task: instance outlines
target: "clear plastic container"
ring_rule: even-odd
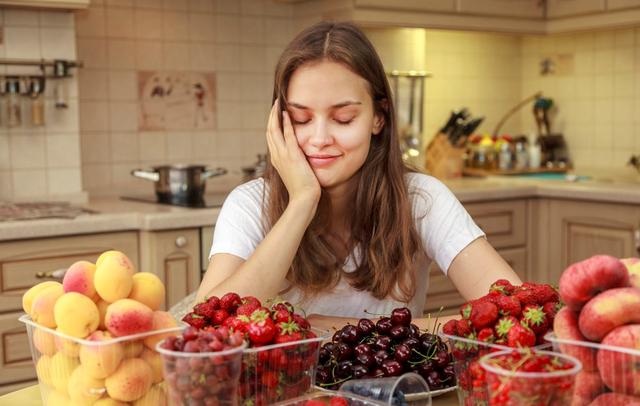
[[[504,358],[515,352],[522,351],[517,349],[511,349],[487,354],[480,359],[480,365],[485,370],[489,401],[489,405],[518,406],[563,406],[571,404],[576,375],[582,368],[581,362],[573,357],[548,351],[531,350],[531,355],[549,355],[553,357],[560,363],[569,368],[545,372],[533,372],[513,371],[501,367],[494,362]]]
[[[237,391],[242,362],[242,352],[247,346],[246,340],[241,346],[224,351],[197,353],[172,351],[162,347],[162,342],[157,344],[156,350],[161,354],[166,385],[170,404],[175,405],[213,404],[234,405],[238,404]]]
[[[406,373],[400,376],[380,378],[350,380],[342,384],[340,388],[340,392],[349,392],[364,397],[374,399],[388,405],[405,405],[410,404],[416,406],[430,406],[432,402],[428,385],[422,377],[415,373]]]
[[[545,335],[545,339],[552,343],[554,351],[573,356],[582,362],[583,370],[577,375],[574,393],[573,404],[586,405],[599,397],[597,404],[615,405],[619,404],[630,405],[640,405],[640,349],[636,349],[602,344],[592,342],[558,338],[552,333]]]
[[[454,367],[457,383],[457,394],[460,405],[468,406],[472,405],[483,406],[488,404],[488,394],[485,377],[485,373],[479,363],[479,359],[488,353],[514,349],[507,346],[488,343],[457,336],[448,335],[444,333],[439,333],[440,336],[446,339],[454,359]],[[532,347],[540,350],[550,348],[551,344],[547,343]]]
[[[115,338],[104,337],[104,340],[91,340],[75,338],[37,324],[26,314],[18,319],[26,325],[33,360],[36,366],[42,400],[44,405],[92,404],[98,400],[109,399],[125,402],[141,402],[141,404],[162,404],[166,398],[161,356],[155,350],[156,343],[167,336],[177,334],[183,327],[168,328],[139,334]],[[97,339],[101,338],[102,332],[95,332]]]
[[[317,337],[293,342],[245,349],[242,359],[242,369],[239,386],[239,396],[240,404],[271,404],[303,395],[311,389],[315,378],[315,372],[318,362],[318,353],[321,342],[328,338],[327,331],[313,330]]]
[[[349,393],[325,391],[320,391],[318,392],[312,393],[281,402],[275,403],[276,406],[305,406],[310,401],[318,401],[322,402],[326,405],[329,405],[332,399],[339,398],[346,400],[347,404],[351,406],[382,406],[386,404]]]

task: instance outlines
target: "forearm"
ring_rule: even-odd
[[[219,296],[229,292],[236,292],[242,295],[251,295],[263,300],[275,297],[281,289],[304,234],[314,215],[317,202],[310,200],[291,201],[280,218],[257,247],[253,254],[225,279],[210,289],[205,289],[206,296],[214,295]]]

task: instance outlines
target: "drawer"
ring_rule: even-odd
[[[527,202],[524,200],[511,200],[509,201],[497,201],[478,203],[471,203],[464,205],[476,223],[486,234],[488,240],[495,249],[509,247],[522,246],[526,244],[526,236]]]
[[[32,286],[44,280],[36,277],[36,273],[68,268],[73,263],[79,260],[86,260],[94,262],[102,252],[113,249],[122,251],[132,260],[135,265],[139,265],[138,256],[138,238],[136,232],[121,232],[57,238],[50,238],[5,242],[0,243],[0,312],[15,311],[22,311],[21,295]]]
[[[0,362],[0,385],[36,379],[36,374],[35,369],[30,350],[29,342],[29,338],[24,324],[18,321],[18,317],[23,313],[9,313],[0,315],[0,349],[1,353]]]

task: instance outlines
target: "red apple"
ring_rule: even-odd
[[[569,340],[582,341],[589,343],[581,333],[578,327],[578,314],[565,306],[556,314],[553,327],[555,335],[560,339]],[[597,362],[596,358],[597,350],[591,347],[574,344],[560,344],[560,351],[565,354],[573,356],[582,362],[583,366],[583,371],[597,371]]]
[[[615,392],[636,396],[640,396],[640,359],[640,355],[631,354],[619,351],[600,349],[597,355],[597,364],[602,379],[605,384]],[[623,349],[640,350],[640,324],[633,324],[618,327],[605,336],[602,342],[603,345],[622,347]]]

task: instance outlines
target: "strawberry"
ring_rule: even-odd
[[[227,318],[229,317],[229,313],[225,310],[223,309],[219,309],[214,311],[213,318],[212,316],[211,323],[214,325],[222,325]]]
[[[499,292],[505,295],[511,295],[513,292],[515,288],[508,280],[504,279],[499,279],[494,282],[490,287],[490,291],[494,291]]]
[[[237,307],[241,305],[241,299],[239,295],[235,293],[228,293],[220,298],[220,306],[219,304],[220,309],[226,310],[227,312],[232,313]]]
[[[269,316],[269,313],[262,310],[256,310],[251,316],[247,329],[251,343],[257,345],[262,345],[269,344],[273,339],[276,333],[276,329],[275,325]]]
[[[538,336],[545,334],[549,328],[549,324],[546,315],[543,310],[542,306],[527,305],[523,310],[522,314],[521,323],[529,328]]]
[[[472,305],[471,314],[469,319],[476,330],[481,330],[482,328],[492,326],[498,317],[498,309],[495,304],[489,302],[481,301]]]
[[[495,338],[493,329],[488,327],[484,328],[478,332],[477,339],[480,341],[491,343],[494,342]]]
[[[192,326],[198,329],[203,329],[206,325],[207,323],[205,318],[192,312],[185,315],[181,320]]]
[[[312,400],[307,400],[304,404],[304,406],[326,406],[324,402],[319,400],[311,399]]]
[[[347,400],[345,398],[341,397],[337,396],[339,397],[332,397],[330,400],[329,406],[348,406],[349,404]]]
[[[519,323],[518,319],[512,316],[506,316],[499,319],[494,328],[495,332],[499,339],[507,337],[509,332],[515,325]]]
[[[308,329],[311,327],[308,321],[304,317],[297,313],[292,313],[293,322],[294,321],[295,321],[301,329]]]
[[[271,389],[275,388],[278,384],[279,380],[278,377],[277,372],[273,371],[266,371],[262,373],[261,382],[264,387]]]
[[[208,319],[209,319],[213,318],[213,314],[216,310],[209,301],[206,301],[199,303],[194,306],[193,311],[196,314],[204,317]]]
[[[504,316],[508,316],[519,317],[521,313],[521,307],[520,302],[517,297],[511,296],[501,295],[496,302],[496,306],[498,307],[500,315]]]
[[[220,299],[216,296],[212,296],[206,299],[206,300],[211,306],[212,307],[217,310],[218,309],[220,308]]]
[[[291,313],[287,310],[283,308],[279,308],[279,309],[273,311],[272,313],[272,317],[276,323],[284,322],[288,322],[292,320],[292,318]]]
[[[556,315],[558,311],[562,308],[562,304],[558,302],[548,302],[543,304],[543,311],[545,312],[549,325],[552,326]]]
[[[535,345],[536,341],[536,337],[534,333],[529,328],[519,323],[512,327],[509,331],[507,335],[507,346],[516,348],[520,347],[530,347]]]
[[[249,317],[255,310],[261,307],[260,303],[258,302],[248,302],[240,305],[236,310],[236,314]]]
[[[516,288],[513,294],[520,302],[521,306],[524,306],[528,304],[537,304],[538,300],[536,296],[536,292],[534,288],[525,285],[526,283],[521,286]]]
[[[252,304],[256,306],[256,307],[260,307],[262,306],[262,302],[261,304],[260,300],[253,296],[245,296],[241,298],[241,304]]]
[[[472,327],[470,321],[467,319],[461,319],[457,321],[457,323],[458,335],[462,337],[466,337],[472,333]]]
[[[448,321],[447,321],[442,328],[442,330],[445,334],[450,335],[454,335],[454,336],[458,335],[457,320],[452,319]]]
[[[505,296],[501,293],[496,291],[490,291],[489,293],[477,300],[484,301],[486,301],[495,304],[497,304],[498,299],[503,296]]]
[[[248,324],[250,321],[249,317],[242,315],[238,316],[233,316],[229,317],[223,322],[223,326],[235,331],[238,331],[242,333],[246,333]]]
[[[294,341],[298,341],[304,339],[304,336],[300,330],[299,326],[295,322],[279,322],[276,326],[276,334],[274,339],[274,343],[285,343]]]
[[[472,304],[471,302],[467,302],[460,307],[460,313],[464,320],[465,319],[469,319],[469,318],[471,314]]]
[[[535,287],[534,290],[536,293],[537,300],[537,304],[543,305],[548,302],[558,302],[559,298],[559,295],[556,289],[554,289],[551,285],[547,284],[540,284]]]

